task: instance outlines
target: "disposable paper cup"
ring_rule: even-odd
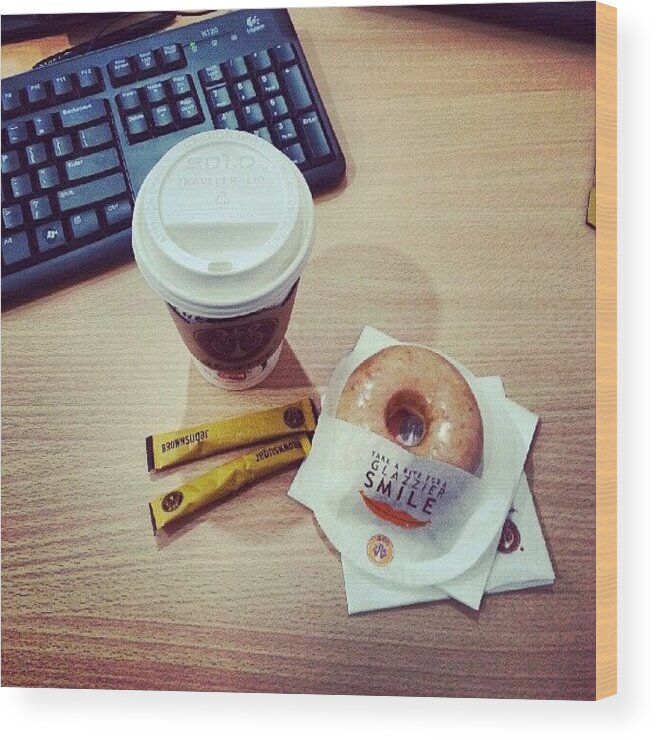
[[[241,390],[258,384],[270,374],[278,361],[296,293],[296,287],[314,240],[314,216],[311,192],[297,167],[275,147],[254,135],[235,131],[212,131],[190,137],[172,148],[149,173],[141,188],[135,204],[132,233],[134,256],[145,279],[164,301],[201,375],[213,384],[226,389]]]

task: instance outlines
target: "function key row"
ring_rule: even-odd
[[[174,71],[186,67],[186,61],[183,49],[180,44],[169,44],[154,50],[145,51],[129,57],[123,57],[112,61],[107,67],[108,73],[113,86],[118,87],[155,76],[164,72]]]
[[[31,83],[24,88],[15,90],[3,89],[2,94],[2,109],[3,117],[10,118],[29,111],[39,110],[50,106],[85,97],[103,90],[104,85],[100,71],[97,67],[87,67],[74,73],[59,75],[50,80]]]
[[[124,128],[128,141],[132,144],[204,122],[204,115],[198,101],[191,77],[187,75],[178,75],[168,80],[152,83],[125,91],[116,96],[116,102],[121,114]]]

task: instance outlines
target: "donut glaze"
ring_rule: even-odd
[[[338,418],[382,436],[417,455],[445,462],[474,474],[481,461],[483,446],[483,426],[477,402],[467,382],[458,370],[442,356],[425,348],[412,345],[394,345],[378,352],[359,365],[347,380],[339,400],[336,414]],[[423,435],[415,445],[403,444],[399,439],[398,422],[399,415],[419,418],[418,429],[423,426]]]

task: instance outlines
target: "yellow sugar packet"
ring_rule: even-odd
[[[313,432],[316,426],[316,418],[311,400],[307,397],[289,404],[240,416],[198,425],[184,429],[149,436],[146,440],[146,448],[148,471],[158,471],[232,449],[275,439],[294,433]]]
[[[154,533],[171,522],[189,514],[238,490],[248,484],[261,479],[307,457],[311,448],[310,440],[305,433],[280,439],[228,462],[182,485],[175,490],[159,496],[149,503],[150,514]]]

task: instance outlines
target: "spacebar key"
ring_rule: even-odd
[[[125,178],[121,172],[112,175],[58,192],[57,197],[61,211],[65,212],[90,205],[103,200],[125,193],[127,189]]]

